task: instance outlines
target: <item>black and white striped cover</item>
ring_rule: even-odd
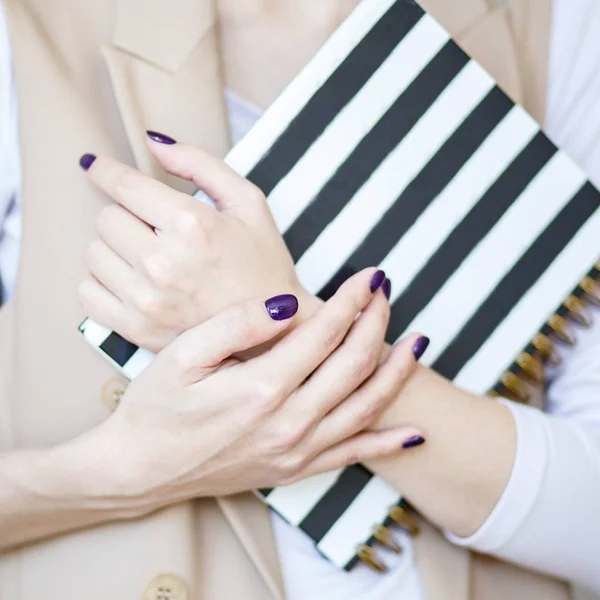
[[[464,388],[480,395],[489,391],[600,256],[600,195],[576,166],[548,140],[528,114],[513,104],[479,65],[464,54],[433,18],[409,0],[364,0],[226,160],[263,189],[297,266],[299,277],[307,289],[327,299],[346,277],[366,266],[379,265],[393,282],[390,342],[409,329],[426,332],[432,339],[423,361]],[[390,506],[399,500],[397,491],[359,465],[281,488],[259,492],[272,507],[315,540],[318,549],[335,564],[346,569],[353,564],[357,545],[370,538],[373,525],[385,521]],[[87,340],[113,361],[130,380],[134,378],[152,361],[152,355],[88,319],[80,328]]]

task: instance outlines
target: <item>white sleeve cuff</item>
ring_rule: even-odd
[[[446,537],[454,544],[468,547],[483,553],[494,553],[504,546],[527,518],[534,505],[542,486],[548,458],[548,450],[543,417],[538,410],[502,399],[500,401],[509,409],[516,423],[517,437],[517,447],[514,465],[508,484],[500,499],[490,515],[476,533],[466,539],[447,532]]]

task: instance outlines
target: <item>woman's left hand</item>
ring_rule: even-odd
[[[192,182],[215,202],[217,210],[187,194],[175,190],[115,160],[102,156],[81,161],[91,181],[117,203],[104,207],[98,218],[99,238],[90,244],[86,260],[91,275],[80,285],[80,298],[88,315],[138,345],[158,352],[178,335],[228,307],[253,297],[290,293],[298,296],[306,314],[298,316],[300,323],[316,309],[320,302],[304,290],[297,279],[292,260],[272,217],[263,194],[257,187],[236,173],[219,159],[205,152],[180,143],[160,143],[149,137],[150,148],[157,160],[167,172]]]

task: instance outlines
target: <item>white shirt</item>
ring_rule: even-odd
[[[20,169],[15,89],[10,66],[10,50],[2,4],[0,0],[0,283],[4,284],[0,292],[0,297],[7,298],[12,295],[18,267],[21,224],[21,215],[18,198],[20,183]]]
[[[549,415],[506,401],[517,423],[518,443],[516,458],[509,484],[495,509],[481,529],[469,539],[459,539],[449,536],[454,542],[566,578],[574,579],[600,590],[600,569],[596,567],[600,552],[600,385],[600,310],[594,310],[595,326],[588,330],[578,329],[578,346],[563,351],[563,365],[553,373],[548,397]],[[600,4],[595,0],[555,0],[547,123],[549,135],[584,167],[596,185],[600,185],[600,68]],[[361,564],[350,574],[342,573],[321,557],[303,534],[273,514],[273,525],[289,600],[421,600],[422,592],[409,538],[401,538],[406,551],[400,556],[388,554],[384,557],[392,567],[386,575],[377,575]],[[0,272],[9,295],[13,289],[18,259],[18,241],[20,233],[18,142],[16,128],[14,88],[11,84],[9,51],[2,16],[0,11]],[[240,139],[260,116],[260,111],[228,92],[227,101],[234,141]]]

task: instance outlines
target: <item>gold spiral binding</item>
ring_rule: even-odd
[[[588,327],[592,326],[593,320],[591,315],[588,311],[585,303],[579,298],[571,294],[563,304],[563,305],[569,312],[571,317],[583,326]]]
[[[509,371],[504,373],[499,382],[508,390],[514,394],[519,401],[526,402],[530,399],[530,395],[523,381],[517,375]]]
[[[416,519],[403,508],[394,504],[390,509],[389,517],[412,536],[419,534],[419,527]]]
[[[356,555],[368,565],[377,571],[383,573],[387,571],[387,567],[377,556],[375,552],[372,548],[367,545],[363,543],[359,545]]]
[[[532,340],[531,343],[536,349],[554,365],[560,365],[561,360],[555,345],[548,337],[541,333],[537,333]]]
[[[568,323],[564,318],[557,314],[554,314],[547,323],[548,326],[555,331],[555,332],[561,340],[570,345],[574,345],[576,343],[576,339]]]
[[[579,288],[584,291],[589,299],[595,304],[600,305],[600,283],[588,275],[579,283]],[[600,268],[596,264],[596,269]]]
[[[524,351],[516,358],[515,363],[537,383],[543,383],[545,379],[543,364],[537,358]]]
[[[376,524],[374,527],[373,537],[381,543],[397,554],[399,554],[402,552],[402,548],[397,541],[390,530],[386,527],[382,525]]]

